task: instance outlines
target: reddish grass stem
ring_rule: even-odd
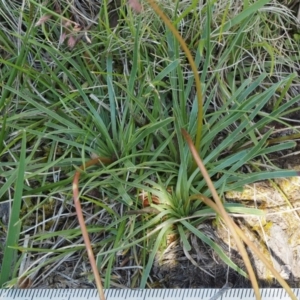
[[[99,295],[100,300],[105,300],[105,297],[103,288],[100,275],[97,268],[96,262],[89,237],[85,223],[82,211],[79,194],[79,181],[81,170],[84,170],[89,167],[95,165],[99,164],[100,162],[105,163],[111,163],[112,159],[99,157],[89,161],[81,166],[75,173],[72,186],[74,202],[78,219],[82,233],[88,256],[92,269],[95,279],[96,285]]]

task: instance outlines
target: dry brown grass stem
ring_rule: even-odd
[[[221,217],[228,227],[235,241],[239,251],[244,261],[252,286],[254,290],[255,294],[257,300],[261,299],[261,294],[260,296],[259,288],[256,277],[251,264],[249,257],[241,240],[237,232],[233,221],[226,211],[219,197],[215,188],[205,167],[195,147],[189,134],[182,128],[182,133],[184,137],[197,164],[210,190],[218,208],[218,212]]]
[[[215,201],[215,203],[211,200],[203,195],[195,195],[191,196],[191,200],[197,198],[203,201],[207,205],[213,209],[217,214],[221,216],[231,232],[231,233],[235,240],[238,248],[243,259],[246,267],[257,299],[261,299],[259,289],[256,278],[254,273],[247,253],[240,239],[242,239],[252,250],[261,260],[267,267],[293,300],[297,300],[297,298],[289,286],[286,282],[275,269],[268,260],[247,237],[242,231],[234,222],[230,217],[226,211],[217,193],[206,169],[199,155],[194,146],[191,138],[187,132],[182,128],[182,132],[186,140],[194,158],[202,174],[206,181]],[[250,277],[249,268],[253,273],[251,274],[252,278]]]
[[[75,173],[72,186],[74,202],[75,207],[82,234],[86,248],[88,256],[92,269],[95,279],[96,285],[99,295],[100,300],[105,300],[105,297],[101,279],[96,263],[90,240],[85,223],[82,211],[79,194],[79,181],[81,170],[84,170],[89,167],[100,163],[110,163],[113,161],[108,158],[97,157],[97,158],[91,160],[81,166]]]

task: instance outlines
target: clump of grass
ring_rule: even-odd
[[[71,5],[59,14],[51,7],[47,7],[30,0],[30,5],[22,7],[21,16],[16,4],[1,7],[6,23],[0,36],[6,60],[1,59],[2,89],[0,108],[5,112],[1,120],[1,176],[0,199],[15,201],[8,229],[14,240],[7,240],[5,251],[6,265],[2,265],[0,285],[13,286],[19,277],[30,277],[34,286],[41,282],[38,274],[43,267],[64,259],[82,250],[79,261],[85,261],[86,257],[72,203],[71,183],[73,179],[75,166],[87,165],[90,159],[98,156],[112,158],[112,164],[97,165],[82,173],[78,186],[87,225],[105,287],[117,286],[118,282],[111,276],[116,260],[115,253],[130,254],[130,258],[143,269],[135,273],[129,286],[145,288],[147,284],[156,253],[166,246],[165,240],[170,233],[176,233],[187,251],[192,249],[187,235],[191,232],[208,245],[231,267],[246,277],[245,271],[235,265],[217,244],[198,230],[197,226],[209,219],[222,215],[218,208],[208,209],[208,198],[212,196],[202,172],[197,169],[181,132],[183,127],[192,137],[218,195],[258,180],[297,175],[295,171],[281,170],[269,162],[268,154],[293,148],[295,136],[270,146],[272,130],[262,133],[268,124],[275,121],[291,128],[284,118],[294,110],[300,99],[294,92],[299,80],[291,71],[298,71],[298,57],[294,51],[296,43],[288,36],[273,41],[273,34],[284,30],[283,24],[294,20],[288,10],[278,5],[266,6],[268,1],[258,1],[253,4],[244,1],[244,7],[236,11],[228,4],[211,1],[199,4],[195,2],[165,3],[162,8],[183,37],[195,60],[194,72],[199,72],[202,90],[197,97],[191,67],[173,33],[146,4],[141,14],[135,15],[124,6],[119,7],[120,25],[110,29],[107,4],[101,6],[95,27],[85,31],[89,40],[78,40],[71,50],[61,39],[65,21],[75,16]],[[227,213],[239,212],[261,216],[262,212],[235,204],[223,203]],[[34,257],[18,276],[19,266],[26,252],[30,252]],[[52,15],[42,26],[33,26],[46,14]],[[20,247],[27,233],[31,235],[26,248]],[[268,167],[263,168],[254,161],[258,159],[263,160]],[[270,112],[264,110],[271,103],[275,109]],[[248,173],[240,172],[244,165],[248,165]],[[12,265],[10,274],[2,270]],[[29,216],[34,218],[34,222],[28,222]],[[25,33],[20,24],[28,28]],[[70,38],[75,32],[67,32]],[[53,210],[47,209],[50,202]],[[18,256],[18,249],[24,255]]]

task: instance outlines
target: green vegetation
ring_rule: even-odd
[[[45,6],[33,0],[26,0],[23,4],[11,1],[0,5],[0,70],[1,74],[0,123],[0,201],[13,200],[10,223],[2,226],[1,240],[8,234],[6,244],[1,250],[3,258],[0,280],[0,286],[12,286],[21,278],[29,277],[39,283],[38,274],[49,266],[72,256],[84,261],[87,259],[72,199],[72,183],[75,170],[97,156],[111,159],[111,163],[94,166],[82,172],[79,187],[83,211],[105,287],[117,286],[118,282],[112,276],[117,254],[128,255],[135,265],[141,266],[131,279],[130,288],[151,286],[149,276],[157,251],[166,248],[169,235],[177,236],[187,252],[191,249],[190,234],[194,235],[213,248],[223,261],[242,275],[247,276],[227,255],[223,249],[198,229],[200,224],[211,219],[223,222],[196,194],[211,198],[211,193],[202,174],[197,168],[180,129],[185,129],[196,142],[198,152],[228,213],[262,215],[263,211],[225,202],[224,192],[240,189],[246,184],[261,180],[298,175],[294,170],[282,170],[273,163],[269,155],[273,153],[277,154],[295,147],[294,139],[299,138],[299,131],[293,128],[293,117],[299,110],[299,45],[294,32],[289,32],[287,28],[296,28],[296,19],[286,6],[263,0],[251,2],[244,0],[239,9],[229,1],[166,1],[160,4],[185,41],[192,54],[201,79],[203,104],[200,120],[192,68],[174,35],[145,2],[143,12],[136,14],[122,2],[118,10],[119,23],[115,28],[110,27],[116,15],[110,11],[111,4],[93,4],[93,9],[99,8],[100,12],[79,13],[78,6],[63,1]],[[293,129],[292,137],[276,140],[274,127]],[[71,19],[81,21],[81,30],[73,23],[67,21]]]

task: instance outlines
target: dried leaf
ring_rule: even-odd
[[[42,25],[43,24],[53,16],[49,15],[44,15],[35,23],[35,27],[38,26]]]
[[[75,46],[76,42],[76,41],[75,37],[71,36],[70,36],[68,40],[68,47],[71,49]]]
[[[134,11],[137,13],[138,13],[142,12],[143,8],[141,4],[140,4],[138,0],[129,0],[128,3],[128,4],[133,10]]]

